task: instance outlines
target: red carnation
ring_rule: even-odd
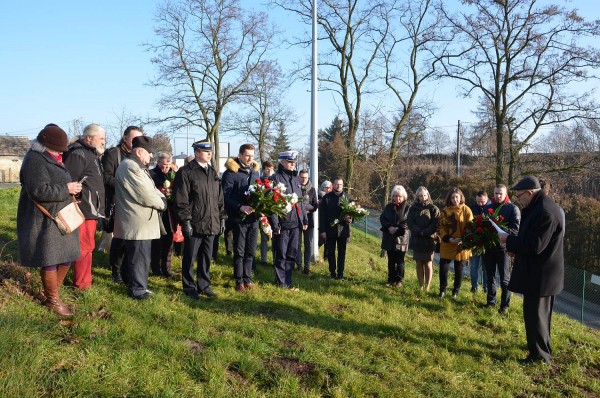
[[[262,181],[260,179],[256,179],[255,181],[257,185],[263,185]]]
[[[479,222],[483,221],[483,216],[481,215],[477,215],[476,217],[476,221]]]
[[[482,234],[483,232],[483,228],[479,227],[476,228],[476,233],[478,234]]]
[[[269,188],[271,187],[271,183],[270,180],[266,179],[265,178],[264,183],[265,187]]]
[[[492,208],[488,208],[487,210],[488,214],[493,214],[494,212],[494,210]]]
[[[501,215],[499,215],[498,218],[500,221],[504,220],[504,217]]]

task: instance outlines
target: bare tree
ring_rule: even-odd
[[[146,123],[142,119],[140,116],[134,115],[130,113],[124,106],[119,112],[113,111],[114,119],[111,121],[107,122],[106,128],[107,134],[107,146],[110,144],[115,144],[115,145],[119,143],[126,128],[133,125],[138,127],[143,128]]]
[[[412,113],[417,113],[424,125],[432,109],[427,106],[418,106],[417,101],[420,88],[428,80],[432,80],[436,75],[436,67],[447,44],[447,40],[443,35],[441,15],[432,6],[432,1],[428,0],[391,1],[382,17],[390,29],[386,39],[380,49],[381,56],[384,62],[385,82],[397,107],[394,111],[394,122],[389,147],[389,152],[384,171],[385,202],[393,185],[392,170],[398,159],[401,149],[408,144],[413,137],[410,133],[418,130],[405,128],[411,116],[413,124],[417,120]]]
[[[597,48],[584,45],[586,37],[597,40],[600,34],[600,21],[588,22],[575,12],[554,4],[538,5],[536,0],[469,0],[464,2],[466,9],[452,16],[441,4],[439,9],[443,12],[452,27],[457,48],[446,54],[444,61],[445,75],[461,81],[466,96],[474,92],[480,93],[493,110],[496,139],[495,179],[498,183],[508,177],[508,183],[512,183],[519,152],[544,126],[582,118],[590,118],[597,107],[591,102],[590,93],[583,90],[568,92],[568,86],[588,80],[592,75],[591,69],[600,66],[600,55]],[[505,172],[505,164],[509,165],[508,176]],[[508,147],[504,146],[508,136]]]
[[[73,119],[70,123],[68,128],[68,132],[69,142],[73,142],[77,140],[81,135],[85,126],[83,121],[81,117],[77,119]]]
[[[160,120],[171,122],[175,130],[192,125],[204,130],[216,150],[212,165],[218,169],[219,149],[219,130],[225,108],[232,102],[249,93],[247,83],[262,61],[274,37],[274,29],[269,25],[266,13],[253,13],[242,9],[239,0],[189,0],[167,1],[157,9],[155,33],[158,41],[146,45],[147,50],[155,54],[152,60],[158,71],[156,79],[151,84],[168,90],[159,102],[160,110],[168,110],[173,114]]]
[[[168,133],[164,132],[159,132],[154,134],[152,138],[152,142],[155,149],[156,153],[161,152],[167,152],[173,154],[173,149],[170,142],[170,137]]]
[[[381,17],[384,13],[383,4],[377,0],[320,0],[318,4],[318,24],[325,34],[319,36],[319,40],[328,42],[329,46],[319,56],[319,79],[324,89],[334,91],[341,99],[348,125],[348,135],[344,139],[347,149],[346,168],[345,172],[348,188],[352,190],[353,182],[354,162],[357,156],[356,145],[356,136],[359,129],[363,93],[368,91],[366,87],[375,59],[386,36],[388,27],[386,23]],[[312,19],[312,0],[272,0],[272,2],[283,9],[296,14],[309,27]],[[306,39],[298,42],[306,44]]]
[[[287,125],[294,122],[295,118],[292,110],[284,101],[287,83],[284,78],[281,68],[276,61],[264,61],[259,64],[254,74],[251,75],[247,85],[248,94],[240,98],[240,103],[244,108],[232,117],[230,122],[222,129],[237,133],[242,132],[256,141],[258,145],[258,153],[261,163],[267,160],[273,147],[273,142],[276,136],[274,131],[280,123]]]

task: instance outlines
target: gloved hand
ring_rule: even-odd
[[[225,221],[223,218],[220,223],[220,235],[223,235],[225,232],[226,227],[225,226]]]
[[[182,234],[183,234],[185,239],[189,239],[190,237],[193,233],[193,228],[190,220],[186,220],[182,225]]]
[[[399,226],[395,234],[397,236],[403,236],[405,234],[406,230],[403,226]]]

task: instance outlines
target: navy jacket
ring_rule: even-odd
[[[308,225],[308,219],[302,201],[302,193],[299,181],[294,172],[290,172],[283,169],[282,165],[278,165],[278,170],[271,178],[274,185],[281,183],[286,187],[285,195],[290,195],[295,192],[299,199],[299,201],[285,217],[279,217],[274,215],[269,217],[269,221],[273,230],[274,231],[298,228],[304,225]]]
[[[244,223],[252,223],[258,221],[259,214],[251,214],[242,220],[242,214],[240,211],[241,206],[247,205],[246,193],[250,185],[254,183],[259,177],[259,165],[254,160],[250,166],[243,165],[238,158],[230,158],[225,162],[226,169],[222,177],[222,185],[226,210],[228,215],[228,220],[237,224]]]

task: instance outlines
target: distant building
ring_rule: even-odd
[[[30,142],[28,138],[24,136],[0,136],[0,183],[19,183],[19,173],[23,159],[30,146]]]

